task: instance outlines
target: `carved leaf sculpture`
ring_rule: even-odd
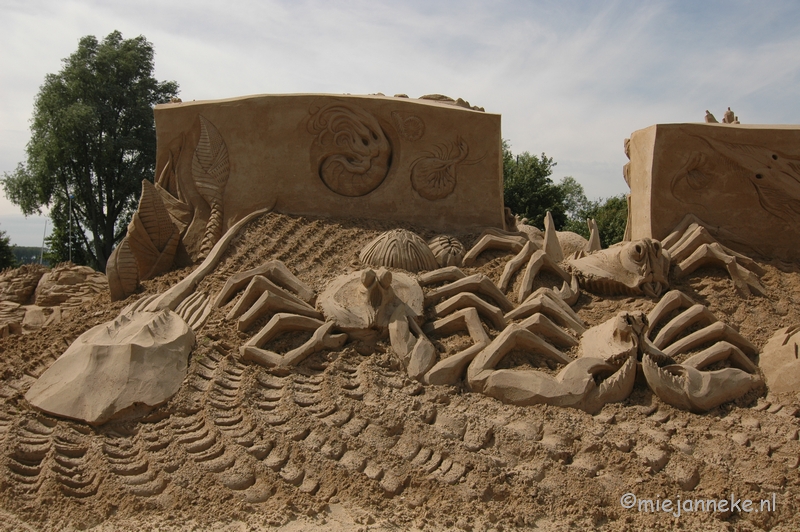
[[[227,147],[217,128],[203,116],[199,116],[201,131],[201,135],[194,153],[192,164],[192,175],[198,191],[210,206],[211,211],[200,248],[200,256],[205,257],[222,235],[223,196],[229,175],[230,166]]]
[[[176,156],[172,151],[170,151],[168,160],[155,184],[155,188],[159,193],[164,204],[171,217],[173,222],[178,228],[179,232],[183,233],[184,229],[191,223],[193,213],[189,204],[183,201],[180,184],[177,173],[176,162],[180,155],[180,148]],[[180,147],[182,147],[182,137]]]
[[[129,240],[127,235],[114,250],[107,261],[106,274],[108,280],[112,302],[123,299],[135,292],[139,280],[137,263],[129,244]]]
[[[143,280],[151,278],[170,269],[173,261],[179,240],[180,234],[174,224],[157,190],[148,180],[142,180],[142,194],[138,209],[128,227],[128,240],[130,248],[136,260],[139,279]]]

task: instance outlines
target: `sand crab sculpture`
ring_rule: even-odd
[[[423,295],[420,286],[409,276],[399,272],[393,273],[381,267],[378,271],[367,269],[342,275],[333,281],[320,296],[320,312],[311,305],[316,298],[313,291],[298,279],[279,261],[273,261],[261,267],[231,277],[215,301],[217,307],[225,306],[246,284],[243,294],[227,315],[228,319],[237,319],[239,329],[245,331],[262,316],[273,314],[266,325],[240,348],[240,358],[269,367],[287,367],[295,365],[319,350],[341,347],[348,339],[370,340],[390,334],[393,344],[402,356],[411,376],[419,377],[431,368],[434,349],[419,327],[423,306]],[[311,338],[299,347],[282,355],[261,347],[282,333],[291,331],[313,331]]]

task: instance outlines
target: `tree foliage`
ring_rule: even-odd
[[[12,251],[16,260],[16,264],[20,266],[24,264],[39,263],[42,251],[42,247],[28,246],[20,246],[12,245]]]
[[[10,243],[10,238],[6,235],[5,231],[0,230],[0,270],[11,267],[15,267],[17,262],[13,250],[13,248]]]
[[[505,206],[510,208],[513,213],[527,219],[529,224],[539,227],[543,227],[544,219],[547,211],[551,211],[556,227],[561,227],[567,220],[565,204],[565,191],[553,182],[550,176],[556,163],[542,152],[541,158],[526,152],[516,156],[511,153],[509,141],[503,140],[503,173]]]
[[[589,230],[586,222],[587,218],[594,218],[597,224],[601,244],[604,248],[621,241],[624,237],[627,220],[627,201],[624,195],[612,196],[604,199],[588,200],[585,195],[583,187],[572,177],[568,176],[563,178],[559,185],[565,190],[568,219],[562,230],[575,232],[587,238],[589,237]]]
[[[100,42],[93,36],[83,37],[79,42],[78,50],[63,61],[64,65],[59,74],[48,74],[36,98],[31,128],[32,136],[27,148],[27,161],[2,180],[7,197],[27,214],[38,212],[45,206],[50,207],[54,230],[50,240],[51,258],[57,262],[68,259],[69,210],[72,214],[73,260],[103,270],[115,244],[123,237],[135,207],[141,180],[153,177],[156,148],[153,105],[168,101],[177,94],[178,86],[176,82],[159,82],[153,76],[153,46],[142,36],[126,40],[115,30]]]
[[[525,152],[517,156],[513,155],[508,141],[503,140],[503,169],[505,206],[510,208],[512,213],[528,219],[528,223],[540,228],[544,228],[544,218],[547,211],[552,212],[556,230],[571,231],[588,238],[589,232],[586,220],[591,217],[597,222],[602,247],[606,247],[623,240],[627,221],[627,201],[624,195],[614,196],[603,199],[589,200],[586,196],[583,186],[570,176],[565,177],[556,185],[550,177],[556,162],[543,153],[540,158]]]

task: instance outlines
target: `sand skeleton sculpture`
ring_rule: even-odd
[[[499,118],[435,96],[420,99],[297,95],[158,106],[156,113],[159,144],[157,183],[144,181],[139,209],[109,264],[110,293],[118,300],[133,294],[139,281],[202,260],[194,272],[165,293],[133,301],[114,321],[86,331],[33,385],[26,396],[30,403],[48,413],[99,424],[137,408],[163,403],[181,386],[195,337],[214,308],[225,309],[230,324],[248,337],[237,350],[239,359],[285,373],[317,351],[339,348],[349,341],[373,342],[386,337],[409,377],[430,385],[456,384],[464,379],[469,389],[517,405],[547,404],[593,411],[630,396],[639,376],[662,401],[681,409],[702,412],[739,397],[762,384],[755,346],[684,293],[669,290],[669,281],[708,265],[724,268],[744,297],[763,295],[759,266],[740,251],[763,249],[751,236],[701,220],[719,219],[714,202],[698,203],[698,209],[672,209],[673,231],[664,233],[656,214],[659,194],[674,194],[684,180],[699,189],[715,186],[722,163],[709,163],[709,153],[734,149],[725,132],[689,129],[690,153],[678,150],[672,175],[645,199],[639,181],[664,179],[652,165],[653,135],[633,135],[625,149],[632,161],[624,170],[632,190],[629,232],[635,238],[601,250],[596,224],[590,219],[591,239],[556,231],[549,216],[543,232],[523,223],[507,224],[502,204]],[[360,251],[360,269],[342,274],[317,294],[278,260],[232,275],[217,294],[194,292],[201,279],[213,270],[241,226],[271,207],[285,213],[369,217],[417,223],[442,233],[427,242],[412,231],[397,229],[381,234]],[[574,309],[582,290],[608,296],[625,295],[659,300],[650,313],[622,312],[589,329]],[[513,254],[496,283],[485,275],[464,273],[489,249]],[[443,359],[431,338],[466,333],[473,344]],[[303,345],[282,353],[269,349],[270,342],[286,332],[311,333]],[[484,231],[469,251],[461,243],[455,229]],[[514,367],[515,352],[534,356],[539,367]],[[755,147],[738,147],[741,169],[750,163]],[[756,189],[767,217],[773,214],[766,187]],[[560,287],[536,286],[541,273],[559,279]],[[789,163],[773,170],[784,175],[798,170]]]

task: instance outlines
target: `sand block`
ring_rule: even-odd
[[[30,388],[25,397],[34,406],[50,414],[83,421],[95,425],[102,424],[127,409],[138,405],[155,406],[164,402],[177,392],[187,372],[188,356],[194,341],[194,333],[178,315],[168,309],[158,312],[139,312],[121,316],[111,323],[98,325],[81,335],[64,353]]]
[[[759,366],[764,375],[767,386],[771,392],[776,393],[796,392],[800,390],[800,360],[798,356],[800,349],[800,327],[794,326],[784,328],[776,332],[764,347],[759,358]]]
[[[158,143],[156,175],[166,198],[191,207],[191,212],[181,213],[170,207],[177,224],[182,215],[189,224],[182,241],[190,252],[201,243],[216,215],[221,217],[225,228],[253,210],[274,205],[276,211],[289,214],[404,221],[440,230],[503,226],[502,157],[499,115],[486,113],[439,101],[379,96],[300,94],[251,96],[222,100],[162,104],[154,108]]]
[[[626,148],[630,159],[625,171],[631,190],[629,227],[631,240],[649,237],[661,240],[672,231],[687,214],[693,214],[708,224],[715,237],[724,245],[746,254],[795,261],[800,259],[800,174],[800,126],[763,125],[685,124],[659,124],[634,132]]]

